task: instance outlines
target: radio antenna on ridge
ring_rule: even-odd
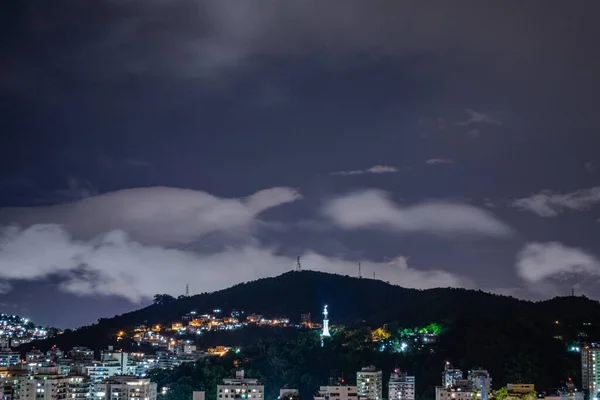
[[[361,271],[361,264],[359,261],[358,266],[358,278],[362,278]]]
[[[297,259],[297,264],[296,271],[301,271],[301,267],[300,256],[298,256]]]
[[[188,297],[189,297],[189,284],[186,284],[186,289],[185,296]]]

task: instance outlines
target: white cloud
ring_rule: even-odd
[[[394,173],[399,171],[396,167],[383,165],[376,165],[366,170],[369,173],[377,174],[386,173]]]
[[[340,197],[327,202],[323,209],[324,214],[340,227],[347,229],[355,229],[367,227],[381,227],[400,232],[422,232],[436,234],[471,234],[493,236],[508,236],[511,232],[510,228],[487,211],[469,205],[443,202],[429,202],[403,207],[393,202],[387,193],[376,190],[366,190]]]
[[[451,159],[443,158],[434,158],[426,160],[426,164],[431,165],[449,164],[453,164],[455,162]]]
[[[583,274],[596,276],[600,276],[600,261],[594,256],[579,248],[569,247],[557,242],[550,242],[546,243],[527,243],[517,256],[517,261],[516,265],[518,275],[528,283],[539,283],[549,278],[555,278],[565,274]]]
[[[555,217],[567,209],[578,211],[586,210],[600,202],[600,186],[588,189],[580,190],[574,192],[561,194],[550,191],[544,191],[526,198],[517,199],[511,202],[512,206],[524,211],[530,211],[541,217]]]
[[[213,233],[242,234],[253,227],[259,214],[271,208],[295,201],[301,197],[295,189],[281,187],[263,190],[245,198],[220,198],[201,191],[163,187],[150,187],[122,190],[91,197],[72,203],[46,207],[6,208],[0,214],[0,223],[27,226],[38,224],[58,224],[66,226],[69,232],[80,238],[90,238],[116,229],[123,230],[136,240],[145,243],[185,243]]]
[[[112,231],[87,241],[75,240],[59,225],[36,225],[26,229],[8,228],[0,233],[0,278],[7,281],[30,280],[54,276],[62,277],[61,290],[83,296],[94,295],[116,295],[135,301],[147,299],[158,293],[180,294],[187,283],[193,293],[223,289],[234,284],[269,276],[274,276],[293,269],[296,261],[295,257],[279,255],[272,249],[249,246],[227,248],[220,252],[207,254],[152,245],[146,245],[133,241],[123,231]],[[390,263],[363,262],[363,276],[370,276],[375,270],[377,278],[407,287],[420,288],[445,287],[449,286],[460,287],[472,285],[468,280],[446,272],[437,270],[420,271],[409,267],[405,258],[401,257]],[[355,276],[357,272],[357,262],[307,252],[301,256],[304,269]]]
[[[464,110],[470,116],[466,120],[457,122],[456,124],[462,126],[468,126],[474,124],[483,124],[502,125],[502,122],[488,114],[476,111],[471,109]]]
[[[376,165],[369,168],[360,170],[355,170],[339,171],[333,172],[329,175],[351,176],[349,175],[375,174],[394,173],[398,172],[397,168],[393,166],[381,165]]]

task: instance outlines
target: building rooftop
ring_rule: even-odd
[[[258,379],[251,379],[245,378],[244,374],[244,370],[240,370],[236,371],[236,376],[235,378],[231,378],[223,379],[223,384],[226,385],[260,385]]]
[[[103,380],[102,383],[118,384],[137,385],[145,385],[151,383],[149,379],[142,378],[132,375],[117,375]]]

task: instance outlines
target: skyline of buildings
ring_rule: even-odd
[[[51,366],[43,366],[37,350],[28,355],[37,362],[20,364],[0,372],[0,400],[154,400],[167,392],[167,387],[161,389],[147,379],[136,375],[135,361],[140,359],[140,355],[124,353],[110,348],[100,353],[100,360],[90,360],[90,350],[79,346],[68,353],[68,361]],[[435,400],[485,400],[491,396],[492,379],[487,369],[477,368],[469,369],[466,380],[462,371],[446,362],[442,374],[441,385],[435,388]],[[371,365],[362,368],[356,372],[356,384],[346,384],[342,378],[325,386],[320,386],[318,392],[314,394],[314,400],[383,400],[383,371]],[[237,370],[235,378],[226,378],[216,387],[218,400],[243,399],[264,399],[265,387],[258,379],[245,377],[244,370]],[[415,400],[415,376],[396,368],[390,374],[387,399],[392,400]],[[576,390],[570,380],[570,388],[559,390],[545,396],[546,400],[583,400],[583,393]],[[532,384],[506,384],[510,391],[510,400],[520,399],[535,390]],[[280,388],[280,400],[299,400],[298,389]],[[54,348],[46,354],[60,353],[59,349]]]
[[[24,400],[33,391],[45,400],[44,393],[54,393],[46,400],[63,400],[65,392],[70,399],[83,400],[89,397],[100,397],[105,384],[124,385],[120,389],[115,385],[115,391],[126,390],[131,386],[142,385],[137,379],[144,378],[152,368],[172,369],[186,362],[193,362],[209,356],[222,356],[235,349],[223,345],[201,351],[189,340],[166,339],[156,354],[132,353],[114,350],[112,346],[100,352],[100,358],[95,360],[95,352],[85,347],[74,347],[66,354],[55,346],[45,353],[35,348],[27,352],[23,360],[20,353],[9,348],[0,348],[0,367],[6,367],[4,374],[0,368],[0,375],[7,390],[3,390],[1,400]],[[482,368],[474,368],[468,371],[466,380],[464,372],[447,362],[442,372],[442,385],[435,388],[435,400],[488,400],[492,392],[492,379],[488,371]],[[332,396],[339,400],[339,396],[367,400],[383,400],[383,372],[371,365],[356,372],[356,385],[336,385],[322,386],[315,399]],[[233,310],[229,316],[217,318],[222,311],[216,308],[213,315],[206,314],[199,316],[194,312],[187,313],[180,322],[174,322],[165,328],[157,324],[143,331],[158,337],[165,331],[179,331],[198,327],[196,321],[215,326],[225,323],[238,323],[245,313]],[[220,399],[240,398],[245,399],[261,399],[264,395],[264,387],[255,379],[245,378],[243,370],[239,370],[235,379],[225,379],[218,389]],[[600,375],[596,372],[600,366],[600,347],[581,346],[581,361],[583,388],[589,388],[594,395],[590,400],[598,400],[596,395],[600,387]],[[415,400],[415,377],[396,368],[391,372],[387,390],[389,400]],[[249,314],[245,321],[252,324],[289,324],[289,319],[266,320],[260,314]],[[328,305],[323,307],[323,318],[320,335],[322,339],[330,336]],[[564,400],[565,393],[570,395],[570,400],[581,400],[582,393],[575,390],[558,390],[555,395]],[[309,313],[300,315],[301,326],[315,327]],[[34,387],[32,383],[23,381],[23,376],[35,382],[40,374],[46,374],[45,381]],[[293,389],[279,395],[294,400],[298,395]],[[115,377],[130,377],[120,379],[120,383],[111,381]],[[415,342],[419,338],[413,328]],[[105,400],[118,400],[108,396]],[[18,386],[18,391],[9,388]],[[549,394],[548,400],[554,398]]]
[[[0,395],[3,400],[88,400],[92,399],[99,400],[156,400],[157,394],[156,389],[157,385],[149,380],[132,375],[116,375],[96,382],[81,369],[74,369],[68,373],[61,373],[60,367],[40,367],[33,371],[28,369],[12,370],[10,376],[0,377]]]

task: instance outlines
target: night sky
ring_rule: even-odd
[[[59,327],[74,327],[149,304],[155,293],[183,294],[188,283],[191,294],[217,290],[246,281],[294,270],[298,254],[303,268],[356,276],[361,261],[363,275],[414,288],[466,287],[537,300],[574,292],[600,299],[600,30],[598,1],[344,1],[104,0],[12,1],[2,5],[0,22],[0,310]]]

